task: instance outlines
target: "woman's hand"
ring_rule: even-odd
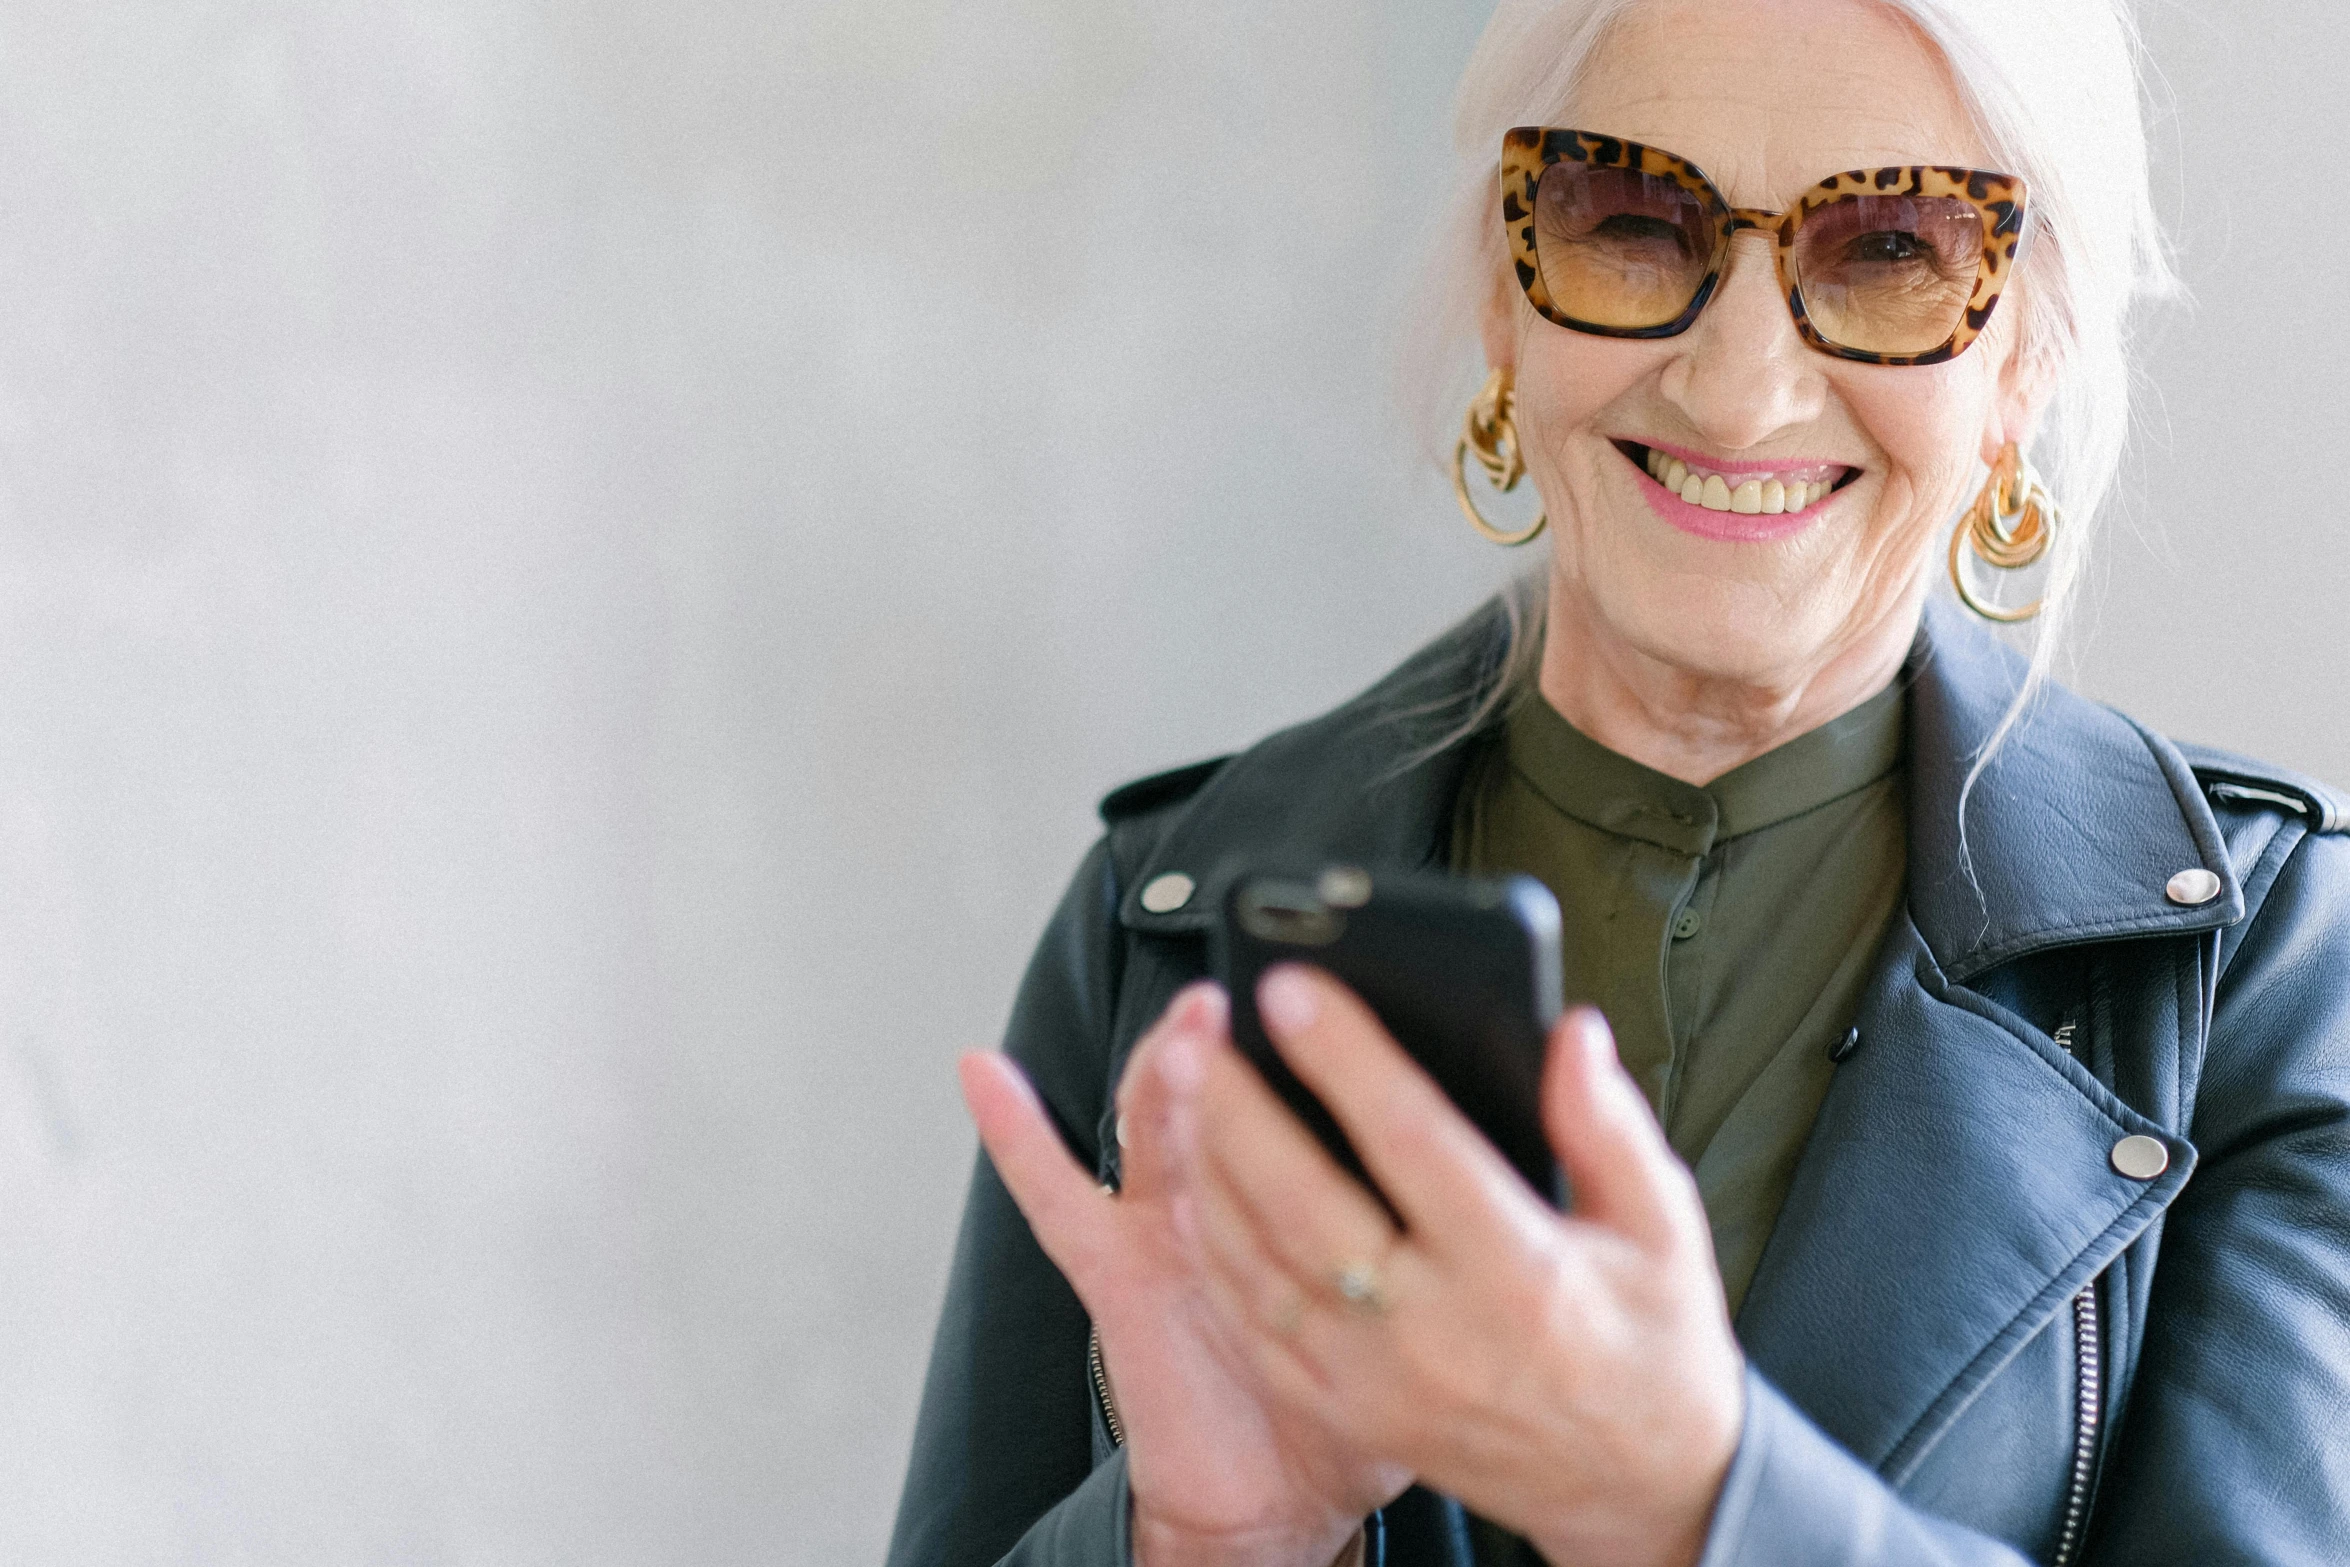
[[[1744,1419],[1742,1371],[1694,1182],[1667,1145],[1594,1010],[1572,1011],[1553,1033],[1543,1086],[1543,1120],[1575,1196],[1572,1215],[1560,1215],[1535,1195],[1345,987],[1316,971],[1287,967],[1266,976],[1260,1006],[1281,1055],[1339,1120],[1406,1228],[1343,1173],[1230,1047],[1205,1051],[1199,1084],[1200,1218],[1210,1292],[1248,1366],[1287,1416],[1390,1459],[1532,1542],[1552,1563],[1685,1564],[1697,1561]]]
[[[1219,1325],[1206,1296],[1194,1215],[1198,1096],[1206,1054],[1228,1038],[1222,992],[1201,984],[1185,990],[1137,1047],[1118,1093],[1123,1189],[1113,1197],[1074,1161],[1018,1067],[998,1053],[974,1052],[961,1063],[965,1096],[992,1161],[1044,1249],[1074,1288],[1095,1323],[1127,1442],[1136,1559],[1146,1567],[1189,1567],[1196,1563],[1329,1567],[1368,1515],[1409,1484],[1408,1469],[1371,1460],[1328,1427],[1268,1402]]]

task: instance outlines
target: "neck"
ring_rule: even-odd
[[[1924,579],[1877,620],[1792,670],[1762,678],[1744,678],[1688,669],[1650,655],[1615,633],[1562,575],[1553,575],[1538,685],[1544,698],[1580,732],[1612,750],[1680,781],[1703,786],[1742,764],[1840,716],[1882,691],[1898,673],[1914,640],[1923,605]]]

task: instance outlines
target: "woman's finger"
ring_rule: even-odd
[[[1482,1244],[1499,1228],[1513,1230],[1541,1206],[1521,1178],[1425,1072],[1395,1042],[1369,1008],[1345,986],[1320,971],[1285,964],[1268,972],[1259,983],[1260,1012],[1283,1059],[1336,1118],[1382,1192],[1394,1203],[1415,1238],[1436,1249],[1455,1243]]]
[[[1212,1180],[1203,1182],[1193,1212],[1200,1280],[1217,1308],[1232,1348],[1264,1372],[1278,1367],[1284,1391],[1294,1396],[1307,1391],[1326,1392],[1326,1376],[1316,1348],[1330,1324],[1314,1284],[1293,1272],[1267,1243],[1266,1235],[1228,1190]]]
[[[1047,1254],[1075,1286],[1087,1276],[1109,1215],[1109,1199],[1071,1154],[1039,1097],[1019,1066],[1000,1051],[971,1051],[960,1057],[958,1072],[965,1100],[991,1162]]]
[[[1686,1242],[1703,1220],[1689,1176],[1667,1142],[1636,1085],[1622,1069],[1609,1028],[1596,1008],[1572,1008],[1553,1029],[1543,1077],[1542,1108],[1545,1129],[1573,1193],[1573,1216],[1618,1231],[1642,1246],[1661,1247]]]
[[[1192,1107],[1199,1086],[1201,1052],[1228,1032],[1229,1005],[1220,987],[1204,982],[1185,987],[1136,1046],[1118,1086],[1114,1136],[1118,1139],[1121,1194],[1134,1202],[1158,1202],[1181,1186]]]
[[[1346,1173],[1236,1050],[1226,1047],[1204,1053],[1199,1120],[1200,1186],[1212,1189],[1253,1227],[1271,1258],[1309,1288],[1327,1292],[1346,1267],[1378,1262],[1400,1239],[1385,1211],[1357,1181]]]

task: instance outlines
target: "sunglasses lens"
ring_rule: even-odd
[[[1719,229],[1718,217],[1703,197],[1671,179],[1618,168],[1594,168],[1580,162],[1560,161],[1543,172],[1535,199],[1535,250],[1541,278],[1556,309],[1577,321],[1620,331],[1666,326],[1686,311],[1711,268]]]
[[[1954,197],[1851,196],[1830,203],[1805,215],[1795,237],[1793,268],[1806,313],[1819,335],[1844,348],[1893,355],[1923,354],[1944,344],[1960,324],[1976,283],[1984,242],[1983,222],[1976,208]]]

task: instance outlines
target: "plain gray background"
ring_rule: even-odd
[[[1484,7],[1413,0],[865,0],[861,3],[460,0],[20,0],[0,16],[0,1496],[0,1559],[49,1563],[845,1563],[880,1554],[972,1143],[952,1088],[952,1055],[995,1032],[1032,935],[1090,834],[1090,801],[1121,777],[1228,748],[1342,697],[1467,607],[1509,562],[1469,535],[1389,412],[1389,337],[1401,278],[1442,175],[1446,101]],[[2158,179],[2198,301],[2154,333],[2147,415],[2080,662],[2082,683],[2159,725],[2350,780],[2339,600],[2350,576],[2342,471],[2350,207],[2321,172],[2349,165],[2350,21],[2320,0],[2238,0],[2151,15],[2167,95]]]

